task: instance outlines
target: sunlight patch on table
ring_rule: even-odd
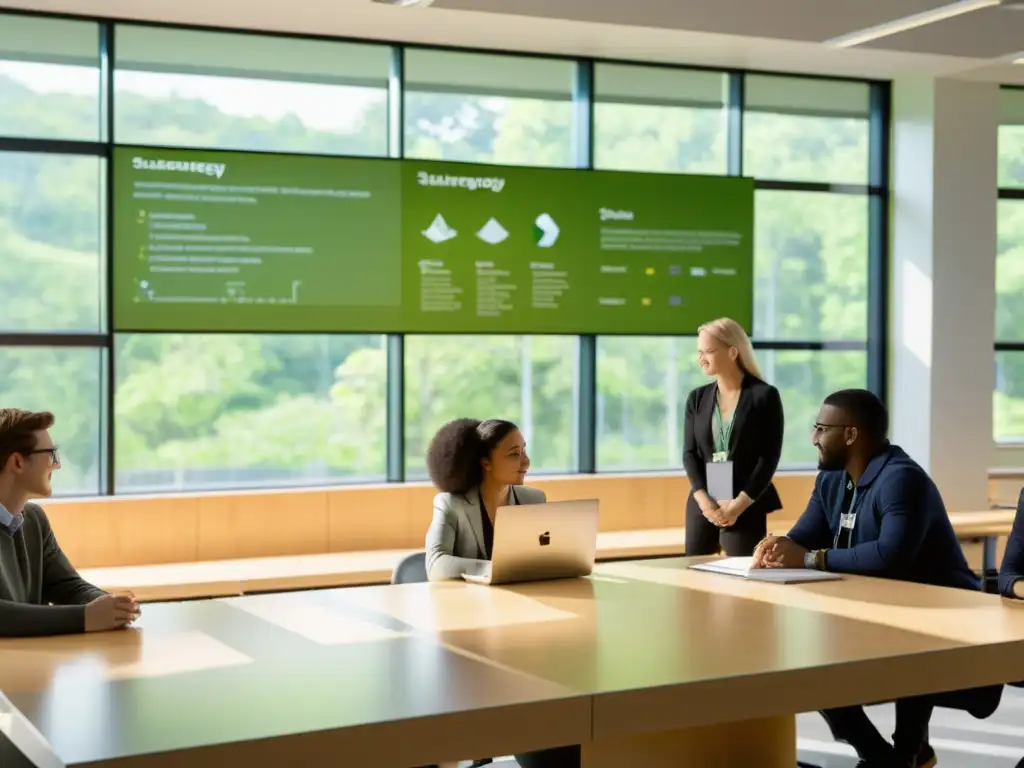
[[[577,614],[549,606],[540,600],[500,587],[454,584],[449,588],[427,587],[427,585],[412,585],[408,588],[399,588],[352,590],[341,598],[346,602],[367,610],[381,612],[420,631],[452,631],[490,628],[534,623],[571,620],[580,618]]]
[[[372,642],[402,637],[406,634],[360,619],[348,616],[338,611],[312,602],[307,602],[292,593],[285,601],[273,595],[226,599],[225,603],[313,642],[323,645]]]

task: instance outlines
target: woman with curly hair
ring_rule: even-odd
[[[427,452],[427,468],[432,481],[439,492],[434,499],[433,518],[426,536],[426,568],[430,581],[457,579],[464,573],[481,573],[491,558],[494,532],[494,517],[498,507],[542,503],[546,500],[544,492],[521,485],[530,466],[524,437],[513,422],[495,419],[481,421],[462,417],[445,425],[433,437]],[[515,759],[521,768],[580,768],[581,746],[574,745],[516,755]]]
[[[430,581],[457,579],[464,573],[480,573],[491,558],[494,530],[494,517],[498,507],[541,503],[546,500],[543,492],[522,485],[530,465],[524,437],[513,422],[495,419],[483,421],[461,417],[444,425],[432,439],[427,452],[427,468],[432,481],[440,493],[435,496],[432,521],[426,536],[426,568]]]

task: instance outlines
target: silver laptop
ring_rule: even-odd
[[[482,572],[462,574],[465,581],[488,585],[583,577],[592,572],[596,557],[599,501],[595,499],[502,506],[496,511],[491,562],[486,563]]]

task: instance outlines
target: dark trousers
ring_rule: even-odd
[[[721,548],[729,557],[739,557],[752,555],[757,545],[767,534],[767,514],[750,508],[740,516],[732,527],[720,528],[705,518],[696,502],[691,495],[687,502],[685,528],[685,555],[690,557],[718,554]]]
[[[581,762],[581,749],[579,745],[550,749],[515,755],[515,760],[521,768],[580,768]]]
[[[935,706],[966,711],[978,719],[989,717],[997,708],[1001,699],[1003,685],[979,688],[900,699],[895,702],[896,720],[891,744],[883,738],[860,705],[821,711],[835,740],[847,743],[855,749],[861,759],[883,763],[915,758],[927,740],[930,718]]]

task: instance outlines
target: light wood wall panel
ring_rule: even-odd
[[[61,546],[75,564],[83,568],[98,565],[138,565],[196,560],[198,555],[199,496],[156,496],[152,497],[101,497],[79,500],[49,500],[44,505]]]
[[[327,492],[322,490],[299,490],[258,493],[208,495],[198,498],[197,560],[213,560],[288,555],[316,554],[329,551],[329,528]]]
[[[436,491],[425,482],[352,488],[334,488],[327,492],[329,515],[329,551],[338,552],[384,549],[422,549],[424,534],[432,516],[432,501]]]
[[[329,552],[420,548],[431,517],[434,490],[427,482],[287,490],[226,492],[152,496],[125,496],[51,500],[44,504],[63,549],[80,569]],[[601,505],[601,530],[606,531],[640,530],[682,526],[688,480],[680,473],[541,477],[531,479],[531,484],[545,491],[550,500],[597,498]],[[775,519],[794,519],[802,510],[814,484],[812,474],[783,474],[775,479],[787,509]]]

